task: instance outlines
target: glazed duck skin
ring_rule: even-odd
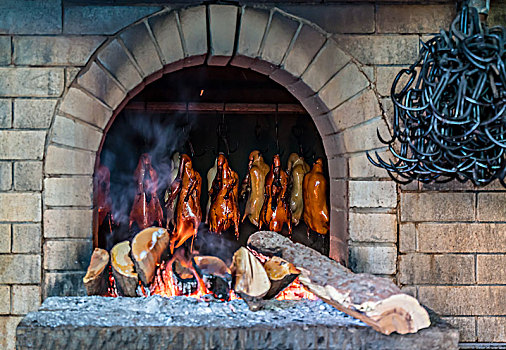
[[[149,154],[145,153],[140,156],[139,162],[134,174],[137,186],[137,194],[136,194],[130,215],[130,219],[129,226],[131,227],[135,221],[141,230],[154,225],[155,221],[158,225],[162,225],[163,213],[157,194],[158,180],[158,175],[152,166]]]
[[[292,235],[291,214],[289,206],[289,178],[286,172],[282,170],[279,155],[275,155],[269,172],[266,177],[265,184],[265,200],[262,207],[258,226],[260,230],[265,225],[267,225],[269,230],[277,232],[281,232],[284,224],[288,225],[289,234]]]
[[[170,175],[169,173],[168,186],[164,198],[167,216],[166,215],[167,227],[168,231],[171,225],[175,228],[175,219],[174,221],[175,213],[175,207],[177,203],[177,197],[172,201],[169,206],[169,197],[171,197],[172,184],[177,177],[179,170],[180,160],[180,156],[178,152],[175,152],[172,156],[172,161]]]
[[[221,153],[217,159],[217,173],[210,190],[209,195],[211,199],[211,204],[208,216],[208,221],[211,232],[220,233],[230,228],[233,224],[236,237],[239,238],[239,220],[238,193],[239,181],[237,173],[231,169],[225,156]]]
[[[289,158],[288,162],[287,171],[291,178],[291,183],[292,185],[290,199],[290,207],[292,214],[292,223],[296,226],[298,225],[302,216],[303,210],[303,184],[304,176],[310,171],[310,167],[304,160],[304,158],[295,153],[292,153]]]
[[[327,181],[323,173],[323,161],[319,158],[313,166],[312,170],[304,177],[303,187],[304,205],[304,209],[303,216],[309,232],[310,229],[320,234],[327,234],[329,229],[329,214],[327,202]]]
[[[172,205],[173,201],[177,198],[176,213],[176,225],[170,239],[170,250],[172,254],[175,248],[177,248],[190,238],[194,238],[197,234],[202,217],[202,212],[200,204],[201,187],[202,181],[200,174],[193,169],[192,162],[188,155],[184,154],[181,157],[179,170],[176,178],[172,183],[168,200],[168,205]]]
[[[217,158],[214,163],[213,167],[210,168],[207,174],[208,193],[210,192],[213,182],[214,178],[216,177],[217,171]],[[206,208],[206,213],[210,213],[209,212],[211,205],[211,196],[209,196]],[[208,223],[208,218],[206,214],[206,223]]]
[[[248,172],[242,186],[241,192],[241,196],[244,197],[249,193],[244,214],[242,218],[243,222],[247,216],[253,225],[258,226],[260,213],[265,199],[264,193],[265,187],[265,179],[270,169],[270,168],[265,162],[260,152],[256,150],[250,153],[249,159]]]

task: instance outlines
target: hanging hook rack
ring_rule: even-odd
[[[224,144],[227,157],[234,153],[238,150],[238,142],[236,142],[236,146],[232,151],[230,147],[228,125],[226,124],[225,117],[225,103],[224,105],[220,123],[218,123],[216,133],[217,131],[218,141],[218,145],[217,149],[219,152],[220,146],[220,140]]]
[[[185,142],[190,152],[192,158],[197,158],[203,156],[207,152],[206,148],[205,150],[197,154],[193,145],[190,138],[191,129],[189,121],[189,112],[188,103],[186,103],[186,111],[185,115],[186,119],[185,125],[183,127],[183,132],[186,136],[186,142]],[[188,131],[186,131],[186,127],[189,127]]]

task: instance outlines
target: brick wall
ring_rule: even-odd
[[[341,157],[328,160],[336,170],[332,176],[333,221],[349,220],[348,227],[344,228],[350,239],[350,265],[357,272],[369,272],[389,277],[461,329],[461,342],[506,342],[506,192],[496,184],[480,190],[469,185],[453,184],[422,186],[413,184],[400,188],[390,181],[383,172],[370,166],[365,158],[365,150],[374,149],[383,154],[384,150],[376,140],[376,127],[386,133],[379,106],[367,102],[377,97],[388,117],[392,108],[388,95],[393,74],[413,61],[418,54],[418,40],[451,22],[455,9],[452,2],[404,5],[391,2],[343,4],[330,2],[318,5],[295,2],[274,3],[283,10],[316,23],[336,41],[339,47],[352,56],[360,70],[376,87],[349,98],[316,122],[338,131],[323,136],[325,147],[338,154],[348,151]],[[54,116],[57,107],[70,114],[81,113],[79,105],[59,105],[71,82],[93,56],[94,52],[118,31],[145,16],[164,9],[160,1],[102,1],[103,6],[85,5],[78,1],[52,0],[36,2],[5,0],[0,3],[0,243],[0,348],[13,349],[15,327],[24,314],[37,308],[42,298],[50,294],[71,295],[83,292],[80,281],[91,250],[91,187],[89,170],[94,160],[94,153],[90,151],[101,138],[100,129],[80,121]],[[493,1],[490,22],[505,24],[506,11],[504,3]],[[82,77],[80,83],[93,93],[107,84],[115,86],[114,76],[97,84]],[[339,79],[330,79],[333,84],[353,84],[355,72],[344,70]],[[118,100],[124,92],[110,88],[106,102]],[[331,82],[322,90],[322,98],[334,99]],[[119,81],[119,86],[133,87],[137,78]],[[311,84],[322,86],[321,75],[315,74]],[[333,63],[340,49],[327,49]],[[63,122],[80,126],[61,128]],[[57,145],[48,146],[50,137]],[[62,193],[60,187],[74,190]],[[49,257],[58,255],[64,258],[55,260]],[[307,100],[305,106],[316,108]],[[318,60],[330,59],[322,54]],[[90,67],[88,77],[94,75]],[[344,192],[350,196],[337,196]]]

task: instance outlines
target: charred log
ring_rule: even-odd
[[[271,287],[267,293],[264,297],[264,299],[271,299],[275,297],[282,291],[286,288],[299,276],[300,272],[294,265],[281,258],[275,256],[270,259],[264,264],[264,268],[268,276],[271,283]]]
[[[420,305],[416,299],[403,293],[394,283],[387,279],[365,274],[356,274],[333,260],[308,247],[292,241],[274,232],[266,231],[260,231],[249,237],[248,245],[264,255],[270,255],[275,254],[292,263],[301,271],[299,279],[302,284],[321,299],[340,310],[367,323],[377,331],[387,335],[393,332],[402,334],[415,333],[420,329],[428,327],[430,323],[427,311]]]
[[[124,241],[117,244],[111,249],[111,262],[113,274],[118,292],[119,296],[133,297],[137,297],[138,275],[134,269],[134,265],[130,256],[131,247],[129,241]]]
[[[172,263],[172,270],[176,286],[178,290],[181,295],[190,295],[198,289],[198,282],[192,271],[187,267],[182,264],[178,258]]]
[[[169,242],[169,234],[165,228],[157,227],[150,227],[138,233],[134,238],[132,242],[132,256],[136,271],[139,275],[139,277],[145,286],[149,285],[153,279],[157,265],[161,262],[163,256],[166,252]]]
[[[193,266],[206,285],[207,289],[213,293],[214,297],[223,300],[228,300],[230,296],[230,292],[232,281],[232,275],[230,270],[222,260],[213,256],[195,256],[193,259]]]
[[[105,295],[108,290],[108,279],[109,271],[108,267],[109,261],[109,254],[105,249],[95,248],[91,258],[90,264],[88,268],[87,272],[83,280],[88,295]]]

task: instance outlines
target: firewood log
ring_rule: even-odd
[[[262,299],[268,292],[271,286],[269,279],[261,262],[245,247],[242,247],[234,253],[231,271],[235,279],[234,290],[245,300],[252,311],[256,311],[262,307]]]
[[[137,272],[143,284],[147,286],[150,284],[154,277],[157,264],[159,264],[166,252],[169,242],[169,236],[168,232],[165,228],[157,227],[151,227],[143,230],[135,236],[132,242],[132,257]]]
[[[90,263],[83,281],[87,291],[87,295],[105,295],[108,290],[108,283],[109,271],[108,267],[109,261],[109,254],[105,249],[95,248],[92,255]]]
[[[216,298],[223,300],[228,300],[230,292],[232,280],[232,275],[230,270],[226,264],[220,259],[214,256],[195,256],[193,259],[193,265],[196,271],[205,283],[207,288],[211,291]]]
[[[377,331],[387,335],[393,332],[402,334],[415,333],[420,329],[430,326],[429,315],[416,299],[403,293],[394,283],[387,279],[367,274],[356,274],[333,260],[308,247],[292,241],[274,232],[266,231],[260,231],[250,236],[248,243],[250,247],[265,255],[277,255],[294,264],[301,272],[299,279],[302,284],[321,299],[340,310],[363,321]]]
[[[270,259],[264,264],[264,268],[268,276],[271,283],[271,287],[268,292],[264,297],[264,299],[271,299],[277,296],[280,292],[286,288],[296,279],[300,272],[294,265],[281,258],[275,256]]]
[[[172,265],[172,270],[176,286],[178,289],[181,295],[188,295],[194,292],[198,289],[198,283],[192,271],[187,267],[182,264],[179,259],[175,259]]]
[[[111,262],[113,274],[116,284],[117,291],[120,296],[134,297],[138,296],[136,291],[138,284],[138,275],[134,270],[134,265],[130,257],[130,252],[131,250],[129,241],[124,241],[117,244],[111,249]]]

